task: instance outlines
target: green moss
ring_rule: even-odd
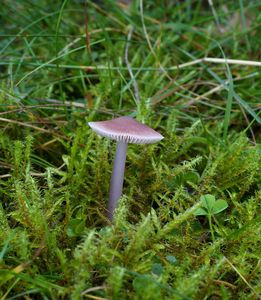
[[[32,3],[21,1],[15,6],[12,1],[4,1],[1,8],[0,50],[1,56],[0,119],[0,299],[82,299],[86,298],[111,299],[258,299],[260,292],[261,179],[260,132],[259,123],[260,75],[255,67],[230,66],[231,77],[226,75],[227,70],[224,65],[201,64],[179,69],[170,67],[204,56],[221,57],[220,45],[228,58],[255,60],[261,42],[257,37],[257,26],[261,16],[257,3],[215,3],[216,17],[204,2],[180,1],[174,6],[162,1],[144,1],[144,25],[140,12],[139,1],[133,1],[130,7],[118,6],[112,1],[106,1],[98,7],[93,1],[88,1],[87,10],[89,19],[90,51],[86,50],[84,5],[76,1],[67,1],[61,14],[61,4],[42,0]],[[93,134],[86,121],[108,119],[119,115],[132,115],[162,133],[164,138],[160,143],[151,145],[129,145],[128,149],[123,196],[111,225],[106,218],[106,207],[115,143]],[[211,217],[211,226],[206,216],[194,215],[201,204],[200,197],[207,194],[225,200],[229,207]],[[127,68],[124,54],[129,26],[133,26],[135,30],[129,43],[128,56],[135,78],[131,77]],[[234,92],[231,110],[227,102],[231,97],[224,87],[216,88],[223,79],[231,84],[232,76]],[[141,100],[138,104],[133,88],[133,80],[137,81]],[[218,20],[223,29],[222,35],[217,29]],[[10,24],[10,16],[17,15]],[[242,23],[247,28],[241,30]]]

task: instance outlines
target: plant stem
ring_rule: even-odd
[[[212,224],[211,215],[212,214],[208,214],[208,218],[210,230],[212,239],[212,242],[216,241],[215,240],[213,228]]]
[[[107,207],[107,216],[111,221],[113,217],[113,213],[117,205],[117,203],[120,197],[121,197],[123,185],[126,156],[127,148],[128,144],[124,142],[118,142],[117,145],[113,168],[110,185],[110,190],[109,201]]]

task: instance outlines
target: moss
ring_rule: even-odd
[[[0,299],[81,299],[88,298],[102,299],[258,299],[260,276],[260,194],[260,136],[258,110],[260,94],[260,76],[253,67],[229,66],[234,80],[234,96],[231,111],[226,113],[228,93],[220,85],[220,79],[226,80],[224,65],[195,65],[182,69],[168,68],[195,58],[220,55],[219,44],[228,57],[257,60],[254,49],[259,49],[260,39],[255,38],[260,13],[252,2],[243,7],[250,24],[246,30],[239,30],[233,22],[240,10],[236,3],[215,3],[217,16],[224,31],[222,35],[217,30],[217,21],[207,5],[191,1],[179,2],[167,12],[163,1],[145,1],[143,25],[138,2],[134,0],[130,7],[120,6],[111,1],[98,5],[88,0],[90,51],[85,51],[86,39],[80,35],[85,32],[84,4],[67,1],[63,13],[59,4],[40,0],[34,3],[19,1],[19,9],[13,5],[13,1],[4,1],[1,12],[2,34],[6,34],[0,42],[4,57],[1,63],[0,118]],[[86,121],[108,119],[116,115],[132,115],[161,133],[165,140],[152,145],[130,145],[128,151],[123,195],[112,224],[105,217],[111,168],[115,144],[92,133]],[[212,238],[208,220],[203,216],[194,216],[200,205],[200,196],[210,194],[228,203],[228,208],[212,217]],[[128,55],[139,89],[140,103],[136,102],[130,75],[125,63],[126,34],[130,24],[135,28],[129,47]],[[246,58],[245,42],[252,50]],[[10,24],[10,14],[16,10],[16,17]],[[229,120],[228,136],[224,135]],[[154,51],[148,47],[149,39]],[[59,12],[61,21],[57,27]]]

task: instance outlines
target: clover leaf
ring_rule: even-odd
[[[224,200],[217,200],[216,201],[215,196],[208,194],[200,197],[201,203],[202,203],[200,208],[199,208],[195,211],[195,215],[199,216],[202,215],[214,215],[219,213],[226,209],[228,206],[227,202]]]
[[[210,230],[212,238],[213,243],[215,239],[214,232],[212,224],[212,219],[213,217],[215,221],[214,215],[219,213],[226,209],[228,207],[228,203],[224,200],[218,199],[220,200],[215,200],[215,196],[208,194],[207,195],[203,195],[200,197],[201,203],[201,207],[200,207],[193,213],[197,216],[207,216],[209,223]]]

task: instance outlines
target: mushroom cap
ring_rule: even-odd
[[[88,123],[92,130],[101,136],[110,138],[114,140],[128,143],[141,144],[148,144],[160,141],[163,137],[163,136],[151,128],[137,121],[132,118],[127,116],[121,117],[106,121],[90,122]]]

